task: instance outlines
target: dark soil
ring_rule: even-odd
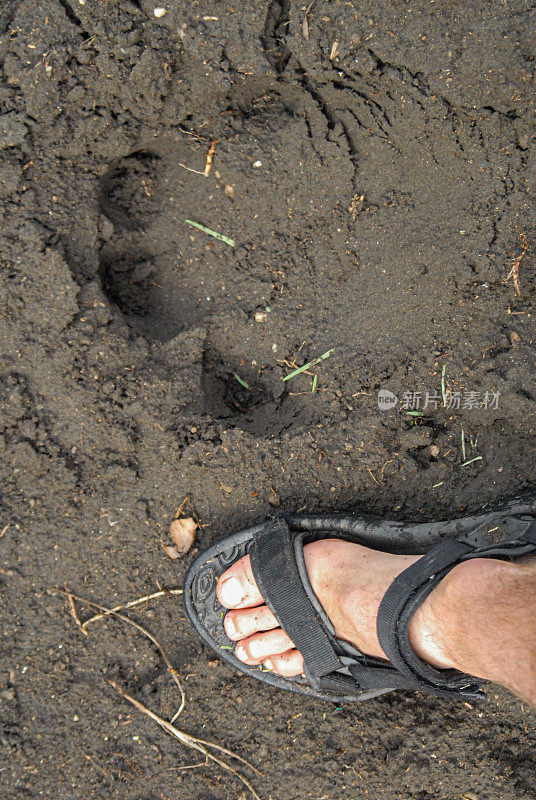
[[[103,676],[114,678],[148,706],[169,718],[179,701],[155,648],[118,622],[96,623],[87,639],[78,631],[63,597],[46,592],[59,585],[110,605],[180,582],[190,557],[171,562],[162,551],[170,521],[187,494],[202,522],[196,548],[281,510],[356,509],[409,520],[451,517],[528,491],[536,485],[535,433],[536,153],[534,118],[536,7],[527,0],[496,2],[315,0],[303,25],[306,3],[165,0],[166,14],[157,19],[148,0],[0,0],[0,58],[1,468],[3,486],[2,545],[1,797],[221,800],[246,797],[244,786],[218,768],[177,769],[200,761],[114,693]],[[188,699],[183,729],[233,748],[263,771],[253,782],[263,800],[341,800],[355,796],[376,800],[508,800],[534,796],[536,715],[504,691],[490,686],[488,703],[477,707],[402,693],[343,709],[276,693],[217,664],[185,622],[180,604],[168,597],[133,615],[157,633],[181,672]],[[441,392],[442,369],[445,391],[501,392],[497,409],[427,407],[422,417],[377,409],[377,390]],[[284,374],[334,347],[334,352],[317,367],[317,391],[306,373],[283,383]],[[186,217],[232,237],[234,248],[188,226]],[[218,140],[209,178],[186,169],[203,171],[212,140]],[[524,245],[517,294],[509,271]]]

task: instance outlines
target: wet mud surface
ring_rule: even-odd
[[[117,622],[95,623],[88,638],[78,631],[65,599],[47,591],[62,586],[109,605],[180,584],[190,556],[172,562],[161,550],[177,508],[188,494],[201,521],[197,550],[276,511],[355,509],[402,519],[437,520],[534,490],[536,409],[534,68],[536,8],[531,3],[369,2],[169,2],[158,19],[147,1],[4,0],[0,8],[0,168],[0,356],[2,511],[0,526],[3,648],[0,655],[1,797],[242,799],[248,792],[233,776],[213,767],[179,770],[200,761],[117,696],[103,678],[110,677],[168,719],[179,702],[157,650]],[[168,596],[133,616],[157,634],[181,672],[188,700],[181,721],[185,730],[237,750],[263,773],[249,776],[262,798],[452,800],[533,797],[535,713],[495,686],[480,708],[401,693],[343,709],[269,691],[220,664],[187,627],[180,603]],[[387,388],[400,399],[390,412],[378,409],[378,390]],[[334,348],[328,359],[286,382],[284,375]],[[186,218],[228,236],[235,247],[191,227]],[[209,176],[202,175],[211,142],[217,141]],[[519,261],[519,295],[509,271]]]

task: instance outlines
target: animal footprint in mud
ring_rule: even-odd
[[[229,253],[230,247],[187,224],[185,219],[194,219],[224,230],[233,214],[232,202],[215,178],[184,169],[186,165],[200,166],[206,155],[206,147],[195,141],[168,144],[137,151],[113,164],[100,183],[100,207],[104,242],[100,252],[100,276],[104,292],[121,310],[130,323],[149,339],[167,340],[183,330],[223,311],[229,315],[237,306],[237,283],[243,282],[243,276],[236,277],[236,254]]]
[[[226,424],[227,428],[239,428],[256,436],[267,437],[279,435],[288,430],[293,431],[318,422],[319,407],[313,403],[299,402],[289,394],[287,387],[282,386],[280,391],[273,391],[274,382],[259,382],[258,376],[242,376],[224,361],[221,354],[209,348],[205,354],[202,384],[208,411]]]

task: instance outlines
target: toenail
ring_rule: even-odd
[[[241,585],[239,581],[236,577],[231,577],[224,581],[221,587],[220,595],[225,604],[232,607],[240,604],[244,599],[244,593]]]
[[[237,636],[237,632],[236,627],[232,619],[227,615],[225,622],[225,630],[229,638],[233,638]]]
[[[235,650],[235,654],[236,656],[239,660],[243,661],[247,660],[247,654],[244,647],[242,646],[237,646]]]
[[[269,670],[273,670],[274,668],[271,660],[269,659],[268,659],[264,661],[264,666]]]

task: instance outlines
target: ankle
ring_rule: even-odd
[[[536,686],[533,687],[536,664],[530,665],[529,660],[536,662],[536,625],[528,613],[536,585],[536,563],[512,563],[495,559],[475,558],[461,563],[451,570],[432,592],[415,614],[410,626],[410,640],[417,654],[427,662],[439,668],[453,668],[480,678],[500,683],[529,700],[535,696]]]

